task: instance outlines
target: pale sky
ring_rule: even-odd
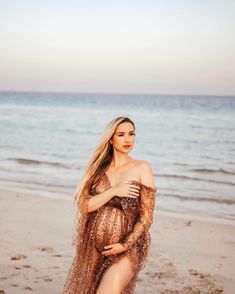
[[[120,0],[116,1],[92,0],[81,1],[77,0],[35,0],[0,0],[0,90],[60,91],[67,92],[92,92],[166,94],[180,94],[235,95],[235,0],[141,0]]]

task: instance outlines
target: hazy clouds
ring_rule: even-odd
[[[0,90],[27,90],[97,92],[111,92],[197,94],[206,94],[231,95],[235,94],[235,53],[235,2],[226,0],[172,1],[114,1],[61,1],[12,1],[0,1],[0,38],[1,42],[0,59]]]

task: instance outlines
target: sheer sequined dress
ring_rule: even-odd
[[[89,198],[111,188],[111,185],[108,176],[104,173],[94,191],[91,195],[81,197],[79,204],[81,210],[81,214],[77,211],[74,225],[72,245],[75,245],[75,256],[69,269],[65,282],[62,294],[95,294],[104,273],[111,265],[119,261],[122,257],[127,256],[130,258],[135,274],[129,283],[122,292],[122,294],[133,294],[139,272],[146,265],[151,239],[149,229],[153,221],[153,214],[157,188],[149,187],[134,180],[132,182],[140,187],[139,192],[139,197],[135,198],[115,196],[103,206],[97,210],[92,212],[87,211]],[[101,253],[107,245],[116,243],[121,242],[127,250],[122,253],[115,255],[104,256]]]

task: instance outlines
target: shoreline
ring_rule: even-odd
[[[0,246],[0,279],[1,283],[0,289],[8,293],[26,293],[30,291],[37,293],[61,293],[64,281],[75,251],[71,244],[72,232],[75,214],[75,208],[71,199],[60,199],[45,197],[35,197],[34,193],[25,193],[21,191],[11,191],[0,188],[0,220],[1,224],[0,231],[1,235]],[[149,294],[177,293],[182,294],[205,293],[225,293],[232,294],[235,286],[235,276],[234,271],[235,255],[234,250],[235,240],[234,231],[235,221],[220,218],[199,216],[173,212],[158,210],[154,214],[154,222],[150,230],[152,240],[147,264],[140,274],[136,288],[136,294],[144,293]]]

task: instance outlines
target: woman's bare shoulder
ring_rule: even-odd
[[[148,170],[152,170],[151,164],[147,161],[145,160],[134,159],[133,161],[136,167],[136,168],[141,169],[143,168],[145,171]]]
[[[153,170],[151,165],[148,161],[144,160],[138,160],[138,165],[139,175],[141,183],[147,186],[154,187],[155,187],[155,184]]]

